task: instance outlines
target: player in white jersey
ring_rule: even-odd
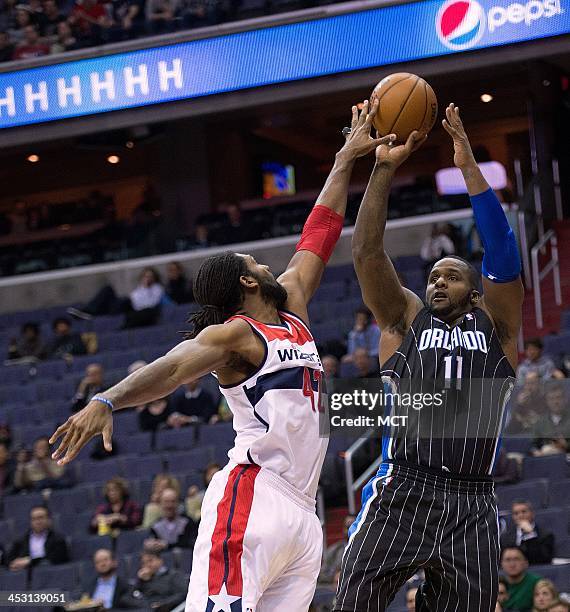
[[[307,305],[316,290],[342,228],[351,172],[356,159],[395,139],[394,134],[377,140],[369,136],[377,104],[371,110],[366,100],[360,113],[353,107],[352,125],[316,204],[308,218],[296,250],[285,272],[277,280],[266,266],[258,264],[252,256],[230,252],[205,259],[194,283],[194,295],[202,309],[190,319],[194,327],[188,338],[163,357],[137,371],[107,391],[94,397],[87,406],[55,431],[51,443],[64,436],[53,456],[60,463],[68,463],[91,438],[102,433],[105,447],[110,450],[114,410],[144,404],[172,393],[176,388],[210,372],[214,373],[233,413],[236,439],[228,465],[214,476],[204,498],[186,606],[186,612],[305,612],[311,603],[321,562],[322,532],[315,511],[315,495],[326,447],[326,438],[319,436],[319,417],[322,410],[320,384],[322,369],[316,346],[307,325]]]

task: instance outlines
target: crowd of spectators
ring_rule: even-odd
[[[31,0],[19,2],[15,0],[4,0],[0,11],[0,61],[27,59],[136,38],[213,25],[226,21],[240,19],[242,2],[223,0],[62,0]],[[291,8],[307,7],[318,3],[304,0],[297,3],[280,3],[269,0],[259,6],[258,14],[277,12]]]

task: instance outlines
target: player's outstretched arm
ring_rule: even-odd
[[[515,237],[504,212],[495,194],[488,184],[476,162],[457,107],[451,103],[446,110],[446,118],[443,122],[443,126],[452,138],[454,146],[454,163],[462,172],[472,204],[477,229],[484,248],[484,255],[482,268],[484,295],[481,306],[486,309],[493,320],[503,347],[509,345],[507,356],[513,365],[516,364],[516,342],[521,323],[521,309],[524,296],[524,291],[520,275],[521,268],[519,252]]]
[[[372,151],[381,143],[387,143],[394,139],[396,135],[391,135],[381,138],[372,138],[370,134],[373,120],[378,108],[377,102],[369,109],[369,101],[365,101],[360,114],[356,106],[352,106],[352,119],[350,132],[346,136],[346,143],[336,155],[333,167],[311,213],[306,221],[301,239],[297,245],[296,252],[285,271],[278,279],[285,287],[289,294],[289,302],[300,309],[304,309],[314,294],[320,282],[324,268],[330,257],[342,230],[347,201],[350,178],[356,160]]]
[[[355,268],[359,280],[364,302],[372,312],[383,332],[393,331],[400,335],[405,331],[423,304],[414,293],[402,287],[393,265],[384,248],[384,239],[387,217],[389,195],[393,177],[396,170],[427,138],[415,132],[410,135],[405,145],[394,147],[382,145],[376,149],[376,162],[360,207],[352,240],[352,250]]]
[[[204,330],[195,338],[181,343],[164,356],[138,370],[105,392],[97,395],[100,399],[91,400],[85,408],[71,417],[55,431],[50,440],[50,445],[62,438],[53,458],[64,464],[70,462],[93,437],[102,434],[105,448],[110,452],[113,427],[112,411],[147,403],[167,396],[181,385],[226,365],[232,354],[242,352],[251,336],[249,326],[242,321],[233,321],[225,325],[211,326]]]

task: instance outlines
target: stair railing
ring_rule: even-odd
[[[358,439],[344,452],[345,466],[345,473],[347,490],[348,510],[349,514],[356,514],[356,493],[371,477],[377,470],[380,465],[382,460],[381,456],[378,456],[370,466],[366,469],[364,473],[355,479],[353,460],[355,455],[371,437],[378,433],[371,429],[364,433],[364,435]]]
[[[540,284],[548,274],[552,272],[554,281],[555,301],[557,306],[560,306],[562,302],[561,294],[560,273],[556,233],[551,229],[531,248],[531,261],[534,296],[536,325],[538,329],[543,329],[542,298]],[[549,243],[551,252],[550,258],[541,271],[540,271],[538,258],[539,252]]]

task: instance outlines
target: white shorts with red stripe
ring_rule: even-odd
[[[321,563],[323,535],[320,522],[315,512],[315,502],[294,488],[274,473],[255,465],[236,465],[231,463],[213,477],[203,500],[198,537],[194,548],[192,569],[185,612],[306,612],[312,600]]]

